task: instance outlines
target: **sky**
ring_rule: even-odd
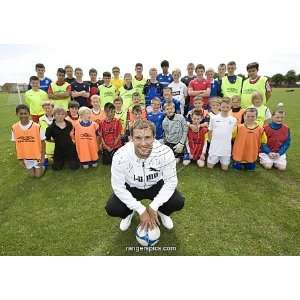
[[[166,59],[170,61],[170,70],[179,67],[184,75],[187,63],[192,62],[196,64],[201,63],[216,70],[219,63],[236,60],[238,73],[245,73],[247,62],[259,61],[261,74],[270,76],[276,73],[285,73],[292,68],[300,74],[300,35],[296,32],[298,16],[297,1],[276,2],[271,6],[269,2],[254,0],[246,2],[232,0],[224,1],[217,0],[208,2],[193,0],[185,1],[163,1],[153,0],[149,2],[131,0],[125,1],[97,2],[85,1],[82,5],[89,9],[87,15],[79,4],[74,10],[65,2],[59,2],[60,11],[53,5],[42,12],[39,6],[34,5],[32,0],[20,3],[16,11],[16,0],[12,0],[5,4],[7,13],[13,11],[14,20],[9,13],[3,14],[0,23],[0,84],[7,82],[28,82],[28,78],[35,74],[34,65],[40,62],[46,66],[46,75],[51,78],[55,78],[57,68],[70,64],[75,67],[82,67],[87,80],[88,68],[95,67],[99,73],[109,70],[115,65],[121,66],[121,74],[134,71],[135,62],[143,62],[146,77],[151,66],[159,68],[161,60]]]

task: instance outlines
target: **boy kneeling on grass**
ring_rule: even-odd
[[[16,107],[16,113],[20,121],[16,123],[12,126],[12,133],[11,140],[16,143],[16,148],[17,158],[21,163],[29,172],[30,176],[39,178],[43,175],[45,170],[44,166],[45,152],[45,136],[44,131],[40,129],[40,125],[30,120],[30,111],[28,105],[21,104]]]
[[[75,143],[77,152],[81,165],[84,169],[88,169],[90,165],[91,167],[97,167],[99,158],[98,153],[100,143],[99,130],[99,125],[95,122],[91,121],[91,110],[87,107],[83,106],[78,110],[79,118],[79,122],[75,123],[74,129],[71,134]]]
[[[54,103],[49,101],[45,101],[42,105],[44,111],[44,115],[39,118],[39,124],[41,128],[44,132],[45,133],[48,126],[52,124],[54,118],[53,113],[54,107]],[[50,141],[46,141],[45,144],[45,160],[44,165],[46,170],[47,169],[49,162],[49,160],[53,159],[54,149],[55,145],[54,143]]]
[[[121,140],[122,126],[120,120],[115,118],[115,106],[111,103],[106,103],[104,107],[104,112],[105,110],[106,117],[100,124],[99,130],[102,144],[102,161],[104,165],[112,164],[112,159],[114,154],[122,145]]]
[[[146,112],[140,105],[136,105],[132,107],[132,108],[128,114],[128,129],[127,133],[129,137],[130,133],[130,131],[133,126],[133,123],[138,120],[146,120],[147,118],[147,114],[144,112]]]
[[[104,111],[101,109],[100,102],[100,97],[97,95],[92,95],[90,99],[92,108],[91,109],[91,121],[96,122],[98,125],[99,126],[102,120],[104,120],[106,116],[105,115]]]
[[[79,103],[76,101],[70,101],[68,105],[68,110],[67,114],[65,118],[67,121],[71,122],[72,126],[74,127],[77,122],[78,122],[79,118],[78,112],[79,108]]]
[[[204,117],[203,111],[199,111],[195,110],[192,114],[192,125],[198,130],[194,130],[190,128],[188,130],[185,152],[183,159],[183,165],[187,166],[193,161],[197,162],[198,167],[205,167],[205,157],[207,145],[208,129],[207,127],[201,127],[201,121]]]
[[[265,133],[267,137],[267,143],[261,145],[261,153],[259,154],[260,160],[260,164],[266,169],[271,169],[273,166],[278,169],[282,171],[286,169],[287,161],[286,156],[286,152],[290,145],[290,130],[287,125],[283,125],[284,116],[285,112],[276,110],[272,115],[272,122],[264,126]]]
[[[264,132],[264,128],[258,125],[256,121],[258,113],[257,109],[253,107],[246,109],[244,116],[244,123],[237,126],[236,130],[233,134],[234,141],[233,150],[232,156],[234,161],[232,165],[234,169],[239,170],[246,169],[244,170],[254,171],[256,168],[256,162],[261,145],[267,143],[266,135]]]
[[[232,134],[236,126],[236,119],[230,115],[231,107],[231,99],[226,97],[221,99],[220,104],[220,113],[210,118],[209,125],[208,129],[209,129],[208,137],[210,141],[209,152],[207,163],[207,168],[212,168],[219,162],[220,162],[222,170],[227,171],[230,164],[231,151],[232,147],[231,142],[232,138]]]
[[[71,170],[77,170],[80,166],[75,146],[71,138],[71,132],[73,129],[72,123],[66,120],[67,113],[64,108],[58,107],[54,109],[54,119],[52,123],[46,130],[46,140],[49,141],[54,142],[55,145],[53,159],[53,164],[52,166],[53,170],[61,170],[66,162]]]
[[[188,128],[186,121],[183,115],[175,113],[175,107],[174,103],[170,102],[166,102],[164,107],[166,116],[163,121],[162,126],[163,124],[164,136],[164,144],[173,150],[176,160],[178,164],[183,156],[183,152],[187,136]]]

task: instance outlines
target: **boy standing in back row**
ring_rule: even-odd
[[[143,66],[141,63],[137,63],[135,66],[136,75],[134,76],[132,80],[132,84],[135,90],[140,94],[141,98],[141,104],[144,105],[145,105],[145,97],[143,93],[144,87],[146,83],[147,79],[146,78],[143,74]]]
[[[73,76],[73,67],[70,65],[66,65],[65,68],[64,67],[66,78],[65,76],[65,81],[70,84],[76,80]]]
[[[112,68],[112,71],[113,77],[110,82],[115,88],[118,93],[121,87],[122,87],[124,83],[122,79],[120,77],[120,68],[117,66],[116,66]],[[108,72],[107,72],[105,73],[110,73]],[[104,78],[104,73],[103,76]]]
[[[228,74],[224,76],[219,80],[220,84],[220,95],[224,97],[227,97],[240,96],[242,87],[243,79],[242,77],[235,75],[236,68],[236,64],[234,61],[230,61],[227,65]]]
[[[109,72],[104,72],[103,75],[103,79],[104,83],[103,84],[99,86],[99,90],[100,100],[101,109],[103,109],[106,103],[113,103],[113,101],[117,95],[117,90],[115,86],[111,83],[111,73]]]
[[[56,107],[61,107],[65,109],[66,110],[68,109],[68,105],[70,101],[70,93],[71,88],[69,84],[65,81],[65,70],[62,68],[58,68],[57,73],[57,80],[56,82],[52,82],[50,86],[49,85],[48,94],[49,98],[53,100],[55,108]]]
[[[39,85],[41,90],[45,91],[47,93],[49,87],[52,81],[51,79],[45,76],[45,67],[43,64],[39,63],[35,65],[36,75],[38,77],[39,81]],[[29,83],[28,88],[29,91],[32,87],[31,83]]]
[[[75,81],[71,83],[71,95],[73,99],[73,100],[78,102],[80,107],[89,105],[88,104],[88,100],[90,95],[89,90],[89,85],[85,82],[83,80],[83,72],[81,68],[76,68],[75,71],[75,75],[76,79]]]
[[[36,76],[31,76],[30,78],[30,82],[32,89],[29,90],[25,92],[24,102],[29,107],[31,118],[35,123],[38,123],[40,118],[44,113],[42,106],[43,102],[47,100],[48,100],[48,96],[46,92],[40,89],[40,85],[39,87],[40,82],[38,77]]]
[[[168,72],[169,66],[169,62],[167,60],[163,60],[161,63],[162,73],[158,74],[156,79],[160,82],[163,87],[165,87],[169,85],[173,80],[173,79],[172,75]]]
[[[86,82],[89,84],[90,91],[90,95],[88,103],[88,107],[91,108],[92,108],[91,101],[92,96],[95,95],[99,95],[99,87],[102,83],[103,85],[103,80],[98,80],[97,77],[98,74],[96,69],[95,68],[91,68],[89,71],[89,74],[90,80]]]
[[[197,96],[201,96],[203,101],[203,109],[207,110],[209,106],[208,103],[208,98],[210,94],[211,89],[211,85],[210,81],[206,80],[204,77],[205,69],[204,65],[200,64],[199,63],[196,67],[196,72],[197,76],[196,79],[192,80],[189,85],[188,90],[188,94],[190,97],[190,101],[189,105],[190,109],[192,109],[194,104],[194,98]]]
[[[258,75],[259,65],[256,61],[247,65],[248,78],[243,81],[241,96],[241,104],[242,108],[246,108],[250,106],[251,105],[251,101],[252,93],[257,91],[260,92],[263,98],[263,103],[265,106],[267,102],[270,97],[271,97],[271,93],[272,91],[267,77]]]

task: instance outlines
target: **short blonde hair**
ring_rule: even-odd
[[[173,75],[178,74],[180,78],[181,74],[181,70],[178,68],[174,69],[172,72],[172,76],[175,76]]]
[[[149,74],[152,72],[158,72],[156,68],[155,67],[152,67],[151,69],[150,67]]]
[[[98,99],[96,100],[100,101],[100,99],[99,95],[95,95],[97,94],[93,95],[92,95],[90,99],[91,101],[95,99]]]
[[[87,107],[83,106],[81,107],[80,107],[78,111],[78,115],[80,116],[86,113],[91,113],[91,109]]]
[[[229,97],[224,97],[220,99],[220,104],[224,103],[232,105],[231,104],[231,98]]]
[[[263,97],[261,93],[257,91],[254,91],[251,96],[251,101],[252,103],[254,99],[260,99],[263,103]]]
[[[211,68],[207,68],[206,73],[207,75],[208,72],[212,72],[215,73],[214,69],[210,67]]]

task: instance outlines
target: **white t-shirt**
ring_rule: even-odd
[[[19,127],[20,125],[21,129],[25,131],[26,130],[30,128],[33,122],[31,119],[28,124],[24,126],[24,125],[21,124],[21,122],[19,122]],[[46,133],[42,130],[40,130],[40,137],[42,141],[46,139],[45,134]],[[11,141],[15,141],[15,137],[13,131],[11,133]]]
[[[219,114],[211,118],[209,125],[209,130],[212,131],[212,137],[209,150],[209,155],[220,156],[231,156],[231,145],[232,133],[236,125],[236,118],[230,116],[224,117]]]
[[[175,83],[174,81],[167,86],[172,88],[172,92],[173,98],[174,98],[180,102],[181,106],[181,109],[183,113],[185,102],[185,96],[186,98],[188,94],[187,90],[187,86],[184,83],[180,81],[181,82]]]

